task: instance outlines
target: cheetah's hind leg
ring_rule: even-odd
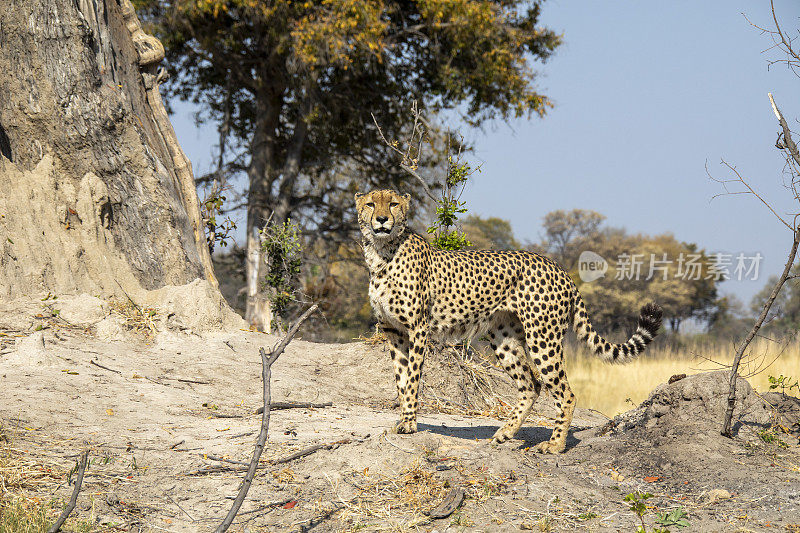
[[[541,383],[538,379],[538,372],[529,365],[525,347],[522,326],[514,316],[508,313],[500,313],[487,333],[492,347],[495,350],[498,362],[515,382],[518,390],[518,399],[517,404],[507,422],[493,435],[493,442],[501,443],[510,439],[518,432],[532,408],[541,391]]]

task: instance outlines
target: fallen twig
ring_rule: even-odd
[[[283,464],[308,455],[320,450],[326,450],[335,449],[344,444],[359,443],[367,439],[370,435],[368,434],[361,438],[351,439],[347,439],[325,444],[315,444],[281,458],[268,460],[265,464],[259,464],[257,468],[262,469],[272,465]],[[242,468],[230,467],[218,465],[198,469],[185,475],[200,475],[225,472],[241,472],[248,469]],[[248,465],[248,463],[207,456],[210,459],[240,465]]]
[[[295,499],[293,497],[289,497],[282,500],[277,501],[266,504],[252,510],[246,511],[239,513],[241,515],[256,513],[270,508],[282,506],[290,502]]]
[[[298,408],[323,408],[332,406],[332,402],[315,403],[309,402],[273,402],[270,406],[270,410],[280,410]],[[256,410],[254,414],[261,414],[265,408],[261,407]]]
[[[209,460],[221,462],[225,462],[227,463],[240,465],[249,466],[249,463],[224,458],[213,455],[200,453],[201,456]]]
[[[220,413],[213,411],[209,411],[209,415],[214,418],[243,418],[243,415],[230,414],[224,413]]]
[[[61,514],[58,519],[48,531],[48,533],[54,533],[58,532],[76,506],[77,498],[81,488],[85,472],[88,462],[88,457],[89,451],[85,450],[81,456],[78,466],[77,476],[74,489],[68,504]]]
[[[322,449],[328,450],[338,448],[340,445],[352,443],[354,441],[350,439],[344,439],[339,441],[327,444],[321,444],[313,445],[282,458],[276,459],[270,461],[271,464],[281,464],[292,461],[292,460],[309,455]],[[360,439],[355,439],[356,442],[362,442],[369,437],[369,434]]]
[[[180,382],[194,384],[210,384],[211,382],[209,381],[196,379],[180,378],[176,378],[166,377],[166,379],[169,379],[174,380]]]
[[[196,522],[196,521],[183,507],[168,494],[165,494],[167,498],[181,510],[192,522]]]
[[[319,450],[324,449],[330,449],[331,446],[317,444],[298,451],[287,456],[276,460],[270,461],[271,464],[281,464],[292,461],[292,460],[309,455]]]
[[[110,368],[103,365],[99,363],[94,360],[90,360],[90,364],[94,365],[98,367],[114,373],[121,374],[122,374],[122,372]]]
[[[279,344],[273,348],[268,356],[262,346],[260,350],[262,365],[263,395],[264,407],[262,414],[261,428],[250,464],[237,496],[230,510],[224,520],[214,532],[223,533],[229,528],[240,508],[248,492],[257,469],[259,460],[266,442],[269,423],[271,399],[270,383],[271,375],[271,366],[283,352],[302,324],[311,314],[317,310],[318,305],[314,304],[299,318]]]

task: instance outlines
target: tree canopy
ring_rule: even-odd
[[[539,25],[540,3],[515,0],[433,0],[399,1],[323,0],[300,2],[283,0],[134,0],[138,13],[165,46],[172,77],[167,83],[167,96],[202,104],[200,119],[215,122],[220,130],[220,170],[212,175],[215,180],[235,172],[247,172],[248,257],[257,245],[256,230],[268,220],[279,223],[291,217],[307,232],[339,240],[354,227],[350,205],[353,191],[379,186],[396,186],[421,198],[419,185],[393,164],[394,152],[380,140],[372,113],[388,139],[401,139],[410,126],[409,104],[414,100],[425,114],[453,110],[474,126],[488,119],[542,115],[553,104],[535,88],[535,62],[547,60],[561,42],[560,35]]]

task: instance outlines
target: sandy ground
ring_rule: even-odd
[[[269,438],[256,478],[232,530],[237,531],[569,531],[633,531],[638,521],[622,498],[636,489],[653,493],[645,520],[650,531],[657,513],[682,507],[691,526],[680,531],[800,531],[800,451],[796,434],[798,407],[792,399],[768,398],[774,405],[782,401],[784,432],[769,444],[758,435],[780,414],[743,385],[735,440],[719,436],[724,376],[707,374],[665,385],[640,408],[610,422],[598,413],[578,408],[565,454],[542,457],[527,448],[550,436],[548,399],[540,399],[535,414],[513,441],[494,447],[488,439],[501,423],[493,418],[460,416],[423,410],[417,435],[396,435],[390,431],[398,415],[392,407],[394,391],[388,357],[381,348],[359,343],[332,345],[297,341],[292,342],[273,368],[273,401],[332,403],[329,407],[272,411]],[[0,419],[10,437],[10,450],[65,474],[81,450],[88,447],[93,458],[75,511],[102,526],[127,531],[211,531],[224,517],[244,475],[239,464],[249,462],[262,417],[253,413],[262,403],[260,347],[270,348],[279,338],[238,329],[201,333],[172,329],[147,340],[125,332],[114,340],[100,338],[95,327],[67,325],[34,303],[4,307],[0,329]],[[461,507],[446,519],[425,516],[454,487],[467,494]],[[71,489],[64,475],[34,485],[40,496],[68,499]],[[315,444],[328,445],[313,453],[287,462],[274,462]],[[447,369],[426,367],[429,377]]]

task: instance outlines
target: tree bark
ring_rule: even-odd
[[[203,228],[190,163],[180,148],[161,101],[158,85],[161,80],[157,65],[165,54],[158,40],[143,33],[129,0],[5,0],[0,12],[0,242],[0,296],[15,297],[51,291],[58,293],[86,292],[97,295],[135,294],[170,284],[181,285],[202,277],[216,286]]]

